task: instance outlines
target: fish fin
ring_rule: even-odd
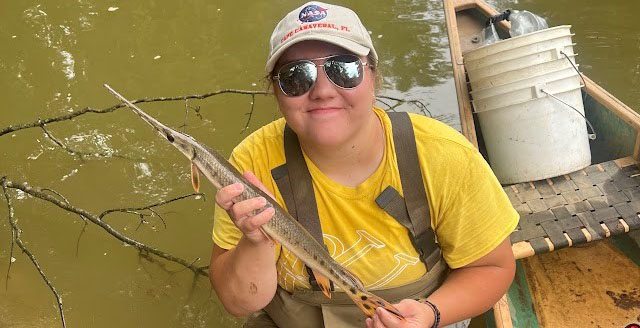
[[[199,174],[200,172],[198,168],[195,163],[192,160],[191,165],[191,180],[194,191],[197,193],[199,192],[200,184],[200,176]]]
[[[318,285],[325,296],[330,299],[332,298],[331,287],[330,289],[331,283],[331,281],[326,277],[312,270],[313,274]]]
[[[379,297],[369,292],[362,290],[355,290],[355,293],[347,293],[348,295],[354,302],[366,315],[370,317],[374,315],[376,311],[376,308],[381,307],[388,311],[399,319],[403,321],[405,320],[404,316],[390,303]]]

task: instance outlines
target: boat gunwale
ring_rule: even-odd
[[[488,18],[500,13],[483,0],[443,0],[443,4],[453,69],[453,73],[459,110],[461,127],[463,135],[478,149],[478,144],[469,87],[465,70],[460,36],[458,28],[458,17],[457,13],[466,10],[475,9]],[[585,75],[581,73],[585,86],[585,91],[597,102],[631,127],[636,133],[632,156],[621,158],[613,160],[621,167],[640,163],[640,114],[632,109]],[[497,328],[513,328],[512,316],[507,295],[506,294],[493,306],[493,319]],[[515,259],[520,259],[535,255],[534,250],[529,242],[520,242],[512,245]],[[510,22],[503,20],[496,25],[503,30],[509,30]],[[544,238],[552,252],[553,246],[548,238]],[[604,226],[607,238],[611,235],[610,231]],[[621,221],[627,233],[631,229]]]

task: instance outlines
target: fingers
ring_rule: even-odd
[[[259,197],[238,201],[240,195],[244,192],[245,188],[242,183],[235,183],[219,189],[216,195],[216,203],[229,214],[235,224],[250,241],[257,242],[267,241],[267,238],[259,228],[273,217],[275,212],[274,208],[270,206],[265,208],[268,200],[263,197]],[[249,182],[263,191],[272,197],[269,191],[252,172],[245,172],[244,176]]]
[[[274,214],[274,209],[271,207],[267,207],[262,211],[252,216],[244,216],[240,218],[235,220],[236,225],[243,233],[248,234],[258,230],[261,226],[272,218]]]
[[[253,216],[257,214],[259,210],[265,206],[267,202],[264,197],[257,197],[245,200],[244,200],[234,204],[227,210],[232,218],[237,221],[244,219],[244,218]]]
[[[367,328],[384,328],[397,327],[395,326],[386,326],[384,322],[381,320],[380,316],[377,311],[372,317],[366,319],[365,323],[366,321]]]
[[[244,188],[241,183],[235,183],[224,187],[218,190],[216,194],[216,203],[223,209],[228,211],[234,204],[233,199],[242,194]]]
[[[401,327],[403,326],[405,322],[401,321],[400,319],[381,307],[380,307],[376,309],[376,316],[378,320],[379,322],[380,320],[380,326],[378,327],[387,327],[391,328],[396,327]],[[379,326],[374,326],[377,327]]]
[[[373,319],[369,318],[367,318],[365,322],[366,323],[366,327],[369,328],[373,328]]]

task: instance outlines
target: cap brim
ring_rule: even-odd
[[[338,36],[330,35],[307,35],[305,36],[301,36],[295,39],[290,40],[283,46],[276,50],[276,51],[267,61],[265,69],[267,73],[270,73],[273,69],[279,58],[288,48],[300,42],[310,40],[322,41],[339,46],[359,56],[364,56],[369,55],[370,49],[355,42]]]

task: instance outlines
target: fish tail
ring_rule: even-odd
[[[400,320],[404,320],[404,316],[390,303],[383,299],[369,292],[362,290],[353,290],[350,292],[346,292],[353,301],[366,315],[370,317],[375,314],[376,308],[381,307],[385,309],[395,316]]]

